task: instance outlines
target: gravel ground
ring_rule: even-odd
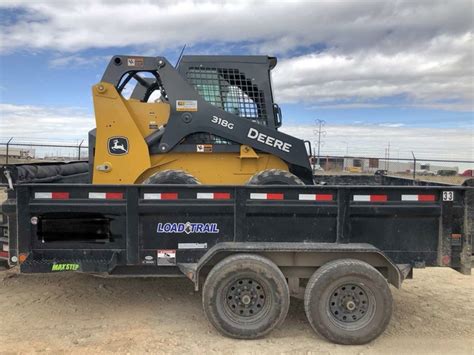
[[[302,300],[293,299],[287,319],[282,326],[263,339],[251,341],[233,340],[222,336],[207,322],[202,311],[200,293],[193,292],[192,283],[185,279],[103,279],[76,273],[29,275],[19,274],[14,270],[0,272],[0,353],[112,353],[261,353],[383,354],[474,354],[474,276],[465,276],[446,268],[415,270],[415,279],[406,281],[401,290],[392,288],[394,299],[394,312],[390,325],[383,335],[373,342],[363,346],[342,346],[333,344],[313,333],[306,320]]]

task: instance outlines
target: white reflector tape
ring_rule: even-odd
[[[197,193],[197,199],[214,199],[214,193]]]
[[[52,199],[52,192],[36,192],[34,196],[35,196],[35,199]]]
[[[214,192],[210,193],[197,193],[197,199],[208,199],[221,200],[230,199],[230,193],[224,192]]]
[[[415,195],[402,195],[401,198],[402,201],[417,201],[432,202],[436,200],[436,199],[435,195],[419,194]]]
[[[8,252],[9,252],[9,248],[8,244],[3,244],[3,248],[2,246],[3,251]]]
[[[36,192],[34,196],[35,196],[35,199],[54,199],[58,200],[69,199],[69,192]]]
[[[331,194],[299,194],[299,200],[312,201],[332,201],[333,199],[333,195]]]
[[[285,198],[284,197],[283,193],[251,193],[250,195],[250,199],[261,200],[282,200]]]
[[[353,198],[354,201],[357,201],[370,202],[370,195],[354,195]]]
[[[144,195],[144,199],[149,200],[160,200],[161,198],[161,193],[145,193]]]
[[[144,195],[144,199],[149,200],[174,200],[178,199],[178,194],[176,193],[145,193]]]
[[[89,192],[88,197],[90,199],[106,199],[106,193],[104,192]]]
[[[386,202],[387,200],[387,195],[354,195],[353,197],[353,201],[362,202]]]
[[[123,199],[123,193],[121,192],[89,192],[88,197],[89,195],[89,199],[99,199],[118,200]]]

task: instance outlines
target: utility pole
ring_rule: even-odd
[[[321,143],[322,145],[321,137],[326,135],[326,131],[323,130],[323,128],[326,122],[323,120],[317,119],[316,118],[315,123],[317,127],[314,132],[317,137],[317,165],[321,166],[320,165],[320,153]]]

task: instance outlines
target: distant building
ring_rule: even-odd
[[[20,159],[34,159],[35,157],[35,149],[29,149],[21,148],[9,147],[8,152],[8,156],[9,158]],[[0,158],[5,158],[7,154],[7,150],[6,147],[2,146],[1,148],[0,146]]]

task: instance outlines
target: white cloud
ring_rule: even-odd
[[[14,137],[17,139],[25,138],[26,140],[43,139],[48,139],[49,141],[62,140],[73,140],[86,138],[89,130],[96,125],[92,116],[86,113],[84,109],[73,107],[68,107],[62,108],[24,105],[0,104],[0,135],[3,137]]]
[[[429,158],[460,160],[474,160],[474,138],[471,131],[462,129],[430,128],[411,128],[400,126],[396,124],[378,125],[359,125],[328,125],[323,129],[327,132],[322,140],[323,144],[320,155],[343,155],[347,154],[355,156],[384,157],[386,148],[390,142],[391,158],[411,158],[412,150],[419,160]],[[282,127],[284,132],[312,142],[313,148],[316,143],[315,126],[303,125]]]
[[[330,108],[354,105],[385,105],[378,100],[397,96],[403,105],[437,109],[473,111],[473,2],[468,0],[434,1],[305,1],[209,1],[141,2],[84,0],[80,1],[4,1],[0,3],[0,9],[20,9],[13,20],[0,25],[0,53],[6,54],[21,51],[59,51],[62,56],[53,58],[51,66],[82,65],[89,63],[87,58],[76,53],[85,49],[134,47],[145,53],[156,55],[167,49],[180,49],[184,43],[188,44],[190,54],[196,47],[201,52],[226,52],[237,49],[251,53],[278,54],[284,58],[274,72],[278,97],[281,102],[305,101]],[[295,57],[295,53],[310,53]]]
[[[431,108],[472,111],[474,103],[473,77],[474,73],[472,47],[474,43],[472,34],[466,34],[457,38],[446,37],[433,39],[413,52],[402,52],[395,54],[386,54],[371,50],[354,52],[349,55],[330,51],[317,54],[310,54],[284,60],[275,70],[274,80],[276,85],[277,98],[284,102],[298,102],[305,101],[320,104],[322,108],[326,107],[333,108],[347,108],[347,102],[354,107],[368,105],[372,101],[394,96],[405,96],[407,101],[405,105]]]
[[[358,124],[354,125],[327,125],[324,129],[327,133],[323,139],[322,155],[343,155],[347,152],[352,155],[384,157],[384,151],[390,141],[392,157],[410,158],[413,150],[419,159],[426,158],[433,158],[461,160],[474,160],[474,138],[471,131],[460,129],[409,128],[401,126],[397,122],[385,124],[371,125]],[[87,132],[96,126],[93,117],[82,109],[73,107],[57,108],[22,105],[0,104],[0,134],[2,142],[8,137],[15,137],[15,141],[21,140],[30,142],[39,140],[43,142],[77,142],[83,139],[87,140]],[[309,140],[315,145],[315,127],[308,125],[283,126],[283,131],[302,139]]]
[[[110,59],[113,56],[85,56],[75,54],[71,55],[59,55],[51,59],[49,63],[51,67],[55,68],[60,67],[90,67],[96,64],[101,63],[105,65]]]

